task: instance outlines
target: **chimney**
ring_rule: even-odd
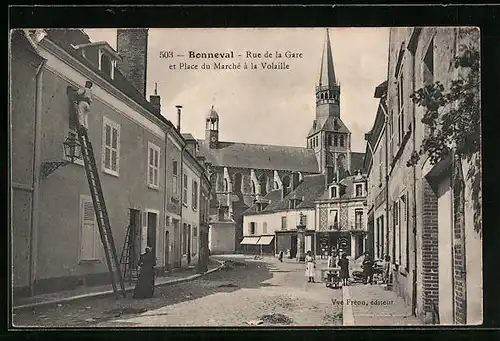
[[[148,29],[144,28],[137,28],[133,29],[117,29],[117,51],[123,59],[118,62],[118,68],[127,80],[132,83],[145,99],[146,97],[147,58],[148,42]]]
[[[159,95],[157,93],[157,83],[155,83],[154,95],[150,95],[150,103],[156,108],[155,113],[159,115],[161,112],[161,99]]]
[[[176,105],[177,111],[178,120],[177,123],[177,129],[180,134],[181,128],[181,112],[182,106],[180,105]]]
[[[297,172],[293,172],[291,178],[291,191],[293,191],[298,187],[299,183],[299,173]]]

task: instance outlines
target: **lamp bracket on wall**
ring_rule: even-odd
[[[59,168],[67,165],[72,162],[66,160],[62,160],[60,161],[53,161],[43,162],[41,166],[41,169],[40,174],[41,178],[47,178],[48,176]]]

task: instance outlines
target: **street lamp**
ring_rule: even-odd
[[[72,164],[73,162],[74,164],[75,159],[80,159],[82,158],[81,151],[81,146],[79,142],[77,140],[75,135],[74,134],[70,134],[66,139],[63,144],[66,158],[70,160]]]

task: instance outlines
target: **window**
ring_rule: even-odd
[[[337,188],[337,186],[332,186],[330,189],[330,197],[333,198],[337,198],[338,193]]]
[[[434,37],[430,42],[426,53],[424,57],[422,66],[423,70],[423,85],[430,85],[434,83],[434,65],[433,61],[434,57],[434,48],[433,50],[434,42]],[[424,131],[425,137],[428,137],[430,133],[430,127],[425,124]]]
[[[382,147],[380,147],[379,154],[379,186],[381,186],[383,181],[383,162]]]
[[[80,261],[92,261],[99,260],[99,248],[100,236],[95,213],[92,200],[89,196],[81,196],[80,201]]]
[[[159,175],[160,153],[160,148],[157,146],[149,142],[148,145],[148,169],[147,182],[148,186],[155,188],[159,188]]]
[[[401,221],[402,229],[401,244],[400,242],[401,248],[401,265],[405,265],[405,269],[408,273],[409,267],[409,229],[408,208],[408,204],[407,195],[403,195],[401,198]]]
[[[251,235],[255,235],[256,233],[256,223],[254,222],[250,222],[249,227],[249,231],[250,229],[249,234]]]
[[[315,139],[315,145],[318,146],[319,145],[318,140],[318,136],[316,136]]]
[[[405,102],[404,85],[403,81],[404,81],[402,72],[401,71],[398,81],[397,85],[398,95],[398,115],[397,119],[398,123],[398,145],[400,145],[403,141],[403,140],[405,133],[405,119],[404,110]]]
[[[172,166],[172,175],[173,173],[172,180],[172,193],[173,197],[177,197],[178,191],[178,162],[174,160],[173,159]]]
[[[396,201],[393,205],[393,214],[394,224],[393,222],[394,229],[394,233],[393,254],[393,258],[395,263],[401,264],[400,243],[401,228],[400,223],[400,206],[398,201]]]
[[[334,137],[334,146],[338,146],[338,137],[336,134]]]
[[[329,213],[329,225],[334,229],[338,229],[338,210],[330,210]]]
[[[183,202],[186,206],[188,202],[187,195],[188,197],[188,178],[187,174],[184,174],[183,177]]]
[[[332,135],[328,135],[328,145],[331,146],[332,146]]]
[[[363,196],[363,185],[361,184],[356,184],[355,187],[355,193],[356,197]]]
[[[193,210],[197,210],[198,206],[198,185],[196,180],[193,180],[192,183],[192,208]]]
[[[103,164],[104,172],[110,174],[118,176],[119,172],[119,163],[120,141],[120,125],[104,117],[103,120]]]
[[[226,179],[224,179],[224,192],[228,192],[229,191],[228,180]]]
[[[281,228],[282,230],[286,230],[287,228],[287,218],[288,217],[285,216],[281,217]]]
[[[263,222],[263,234],[267,234],[267,222]]]
[[[360,230],[363,229],[363,209],[355,209],[355,228],[356,230]]]
[[[193,256],[197,254],[198,254],[198,228],[195,226],[193,226],[192,229],[192,254]]]
[[[340,147],[344,147],[344,136],[342,135],[340,136],[339,137],[339,141]]]

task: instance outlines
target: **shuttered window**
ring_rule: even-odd
[[[103,164],[103,168],[104,172],[110,174],[115,175],[119,175],[119,163],[120,141],[120,125],[104,117],[103,120],[103,158],[102,156]]]
[[[147,182],[148,186],[155,188],[159,188],[159,175],[160,153],[160,148],[157,146],[149,142],[148,145],[148,169]]]
[[[85,261],[100,260],[100,236],[94,209],[91,198],[87,196],[82,196],[80,200],[81,205],[80,210],[81,221],[80,224],[81,229],[80,240],[80,260]]]
[[[188,176],[185,174],[184,173],[183,180],[183,202],[186,206],[188,202]]]
[[[192,206],[193,210],[196,210],[198,207],[198,186],[197,181],[193,180],[192,183]]]

